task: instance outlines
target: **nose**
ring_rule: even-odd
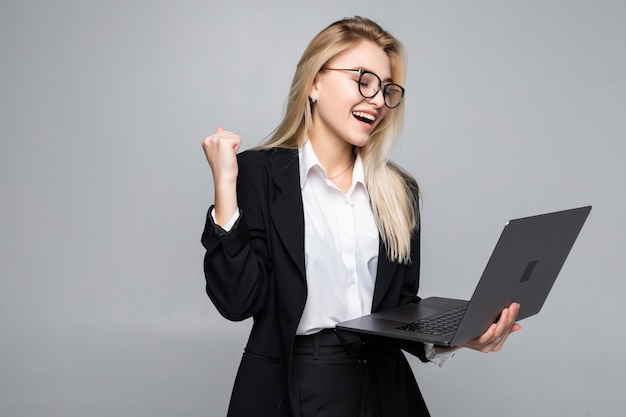
[[[377,93],[372,97],[368,99],[369,102],[376,105],[378,107],[382,107],[385,105],[384,96],[384,88],[381,87]]]

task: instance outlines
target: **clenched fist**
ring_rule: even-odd
[[[235,213],[237,209],[236,184],[238,172],[238,165],[236,156],[241,142],[239,135],[219,127],[212,135],[205,138],[202,142],[202,146],[213,175],[215,196],[215,215],[216,223],[221,226],[225,225],[228,221]]]
[[[238,150],[241,142],[240,136],[232,132],[227,131],[220,127],[216,131],[213,135],[207,137],[201,142],[207,159],[212,171],[215,183],[230,182],[235,182],[238,174],[238,168],[236,156]]]

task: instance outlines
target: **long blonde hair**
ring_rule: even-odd
[[[389,57],[394,83],[403,84],[405,79],[405,57],[404,50],[400,42],[371,20],[357,16],[334,22],[314,37],[305,50],[297,66],[288,97],[284,118],[268,140],[261,144],[262,149],[279,147],[290,148],[298,148],[305,143],[312,125],[312,110],[309,101],[309,93],[315,77],[329,60],[363,40],[368,40],[380,46]],[[410,263],[411,237],[419,229],[418,192],[417,183],[407,172],[390,162],[389,156],[404,118],[404,102],[398,107],[389,111],[372,132],[370,139],[360,150],[364,167],[366,183],[378,229],[387,248],[388,257],[393,261],[404,263]]]

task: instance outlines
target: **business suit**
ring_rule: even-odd
[[[294,387],[292,362],[295,332],[305,304],[307,293],[305,269],[303,206],[298,171],[297,150],[273,149],[264,151],[247,151],[238,155],[239,169],[237,192],[241,216],[232,232],[223,233],[216,227],[209,214],[201,242],[207,250],[204,263],[208,294],[221,314],[228,319],[237,321],[253,317],[254,323],[235,382],[228,415],[232,417],[265,416],[299,417],[298,395]],[[396,344],[378,341],[371,346],[371,360],[379,380],[379,394],[384,416],[428,416],[428,412],[406,359]],[[378,269],[371,311],[381,311],[403,304],[419,301],[416,295],[419,283],[419,233],[415,232],[412,244],[412,263],[404,266],[387,260],[385,247],[380,246]],[[422,345],[413,345],[408,349],[422,360],[426,361]]]

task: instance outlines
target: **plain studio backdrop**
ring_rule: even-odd
[[[223,416],[251,322],[233,323],[221,318],[205,294],[200,237],[213,192],[211,175],[199,142],[220,125],[241,134],[244,149],[258,144],[279,123],[295,66],[308,41],[325,26],[345,16],[364,15],[379,22],[403,42],[408,52],[406,125],[393,158],[416,176],[422,188],[422,294],[469,298],[505,222],[512,218],[592,204],[593,210],[541,313],[523,322],[524,330],[510,338],[500,355],[462,351],[442,368],[410,360],[433,416],[618,416],[626,407],[623,391],[626,246],[624,182],[626,175],[626,5],[623,0],[345,1],[85,1],[1,0],[0,15],[0,415],[9,417],[36,416]]]

